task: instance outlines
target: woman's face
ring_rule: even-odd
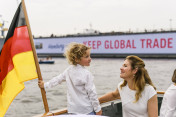
[[[130,61],[126,59],[123,64],[121,68],[120,67],[121,74],[120,72],[120,77],[124,79],[125,80],[132,79],[134,74],[133,70],[132,70]]]

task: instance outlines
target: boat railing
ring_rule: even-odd
[[[40,117],[53,116],[67,114],[67,108],[63,108],[65,109],[54,110],[56,111],[51,111],[47,113],[42,114],[34,116],[32,117]],[[112,100],[104,102],[101,103],[101,107],[104,108],[110,105],[112,108],[111,108],[113,112],[114,108],[113,109],[114,105],[119,103],[120,104],[121,103],[121,99],[117,98]],[[159,108],[157,109],[159,110],[161,105],[162,99],[161,100],[162,96],[163,98],[164,92],[160,91],[157,92],[158,100],[158,104]]]

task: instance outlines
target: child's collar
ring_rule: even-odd
[[[79,67],[85,67],[79,64],[75,65]]]

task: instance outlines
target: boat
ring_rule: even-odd
[[[56,61],[52,60],[53,59],[49,56],[45,58],[41,58],[39,61],[39,64],[54,64],[55,62]]]
[[[113,100],[106,102],[101,103],[102,110],[103,112],[102,116],[117,117],[122,117],[122,104],[120,99],[116,99],[114,100]],[[47,112],[49,113],[46,113],[34,116],[32,117],[44,117],[49,116],[47,117],[52,116],[65,115],[67,114],[67,110],[66,108],[64,109],[58,110]],[[160,115],[160,109],[162,101],[164,94],[164,92],[157,92],[158,104],[158,115]]]
[[[45,61],[39,61],[39,64],[54,64],[56,62],[52,60],[47,60]]]

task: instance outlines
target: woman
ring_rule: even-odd
[[[158,117],[158,109],[157,96],[156,89],[151,80],[146,69],[145,70],[145,65],[142,59],[136,56],[127,56],[124,62],[124,63],[120,69],[121,70],[120,77],[124,79],[123,81],[118,84],[118,88],[114,91],[106,94],[103,96],[99,98],[100,103],[103,102],[115,99],[120,98],[122,102],[123,116],[124,117]]]
[[[175,68],[172,78],[173,85],[172,83],[170,86],[166,91],[164,95],[160,111],[160,117],[175,117],[176,115],[176,70]]]

